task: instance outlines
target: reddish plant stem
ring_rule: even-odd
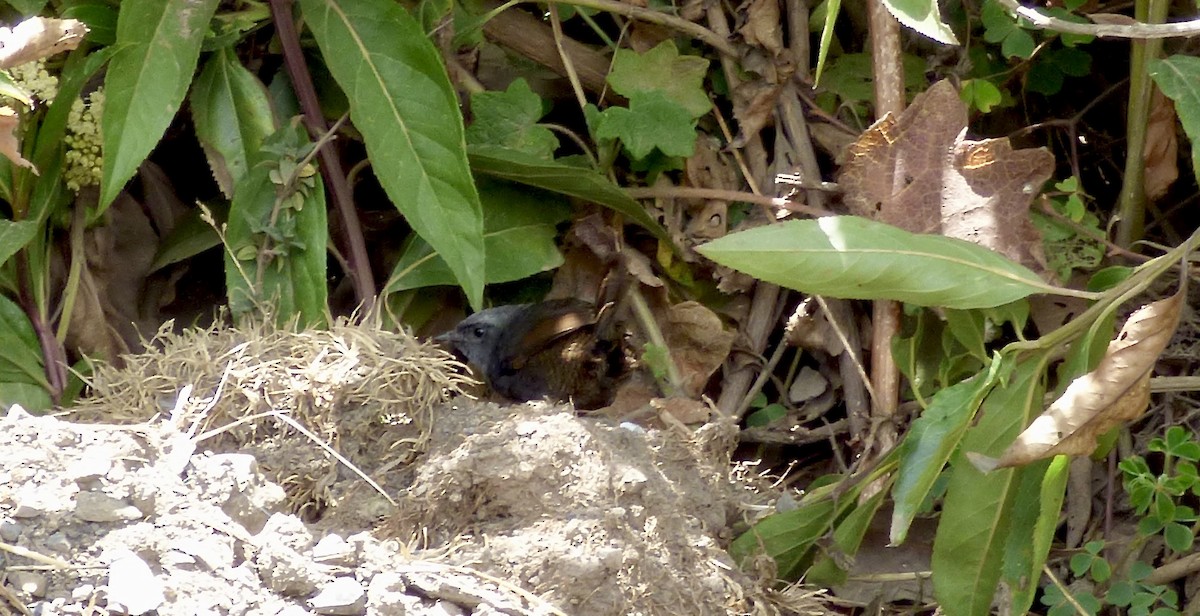
[[[341,162],[331,142],[319,149],[320,167],[341,224],[341,242],[346,259],[347,274],[351,279],[360,307],[368,314],[373,310],[377,292],[368,257],[361,224]],[[329,130],[322,114],[316,92],[302,52],[295,23],[292,16],[293,0],[270,0],[270,8],[283,51],[284,63],[301,108],[305,125],[312,137],[318,139]]]

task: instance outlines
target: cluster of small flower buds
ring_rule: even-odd
[[[91,94],[86,105],[82,99],[74,101],[68,117],[67,128],[64,142],[66,146],[64,170],[64,181],[70,190],[77,192],[84,186],[99,185],[102,172],[102,139],[100,122],[104,99],[104,91],[100,89]]]
[[[41,104],[47,104],[53,100],[58,91],[58,78],[47,71],[45,59],[41,59],[10,68],[8,72],[13,82],[27,92]]]

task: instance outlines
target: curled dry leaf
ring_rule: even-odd
[[[764,48],[773,56],[778,56],[784,50],[779,4],[776,0],[750,0],[745,7],[745,23],[738,29],[747,44]]]
[[[1149,378],[1155,363],[1175,332],[1187,289],[1182,289],[1173,296],[1144,306],[1131,315],[1118,335],[1109,345],[1105,355],[1095,369],[1072,382],[1061,396],[1019,436],[998,460],[998,467],[1018,466],[1057,455],[1088,455],[1095,449],[1097,437],[1122,422],[1136,419],[1144,413],[1149,403]]]
[[[12,28],[0,27],[0,68],[9,68],[76,48],[88,31],[87,27],[83,22],[73,19],[58,19],[38,17],[31,17]]]

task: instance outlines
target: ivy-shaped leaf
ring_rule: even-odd
[[[558,140],[551,130],[537,123],[545,113],[544,102],[522,78],[514,81],[506,91],[491,91],[476,93],[471,97],[474,120],[465,132],[468,145],[497,145],[529,153],[544,159],[551,159],[559,144]]]
[[[600,116],[595,135],[597,139],[620,139],[630,154],[637,159],[645,159],[655,147],[666,155],[685,157],[693,155],[695,146],[696,134],[694,126],[695,122],[684,108],[660,92],[644,92],[631,96],[629,108],[615,107],[605,110]]]
[[[616,92],[632,100],[636,97],[651,93],[659,93],[685,110],[691,119],[698,118],[711,110],[711,103],[703,87],[703,81],[708,69],[708,60],[696,56],[680,55],[673,42],[666,41],[643,54],[623,49],[617,50],[613,62],[613,69],[606,79]]]

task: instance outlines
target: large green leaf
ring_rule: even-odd
[[[226,197],[232,196],[234,187],[247,172],[251,155],[259,149],[265,138],[275,131],[275,124],[266,90],[260,81],[240,63],[231,48],[223,48],[212,55],[196,80],[190,99],[190,106],[196,129],[196,134],[203,148],[214,176]]]
[[[1012,508],[1025,469],[1004,469],[984,474],[966,459],[965,451],[997,456],[1008,446],[1041,408],[1043,389],[1041,380],[1045,365],[1044,356],[1029,359],[1017,367],[1008,384],[994,388],[982,405],[982,418],[964,436],[961,450],[955,455],[934,546],[932,568],[935,595],[948,616],[986,616],[989,612],[999,580],[1011,525]]]
[[[913,424],[900,447],[900,466],[892,492],[894,502],[890,538],[892,544],[903,543],[912,520],[932,489],[938,476],[958,445],[984,397],[994,384],[1002,361],[995,359],[988,372],[941,390],[934,396],[930,405]]]
[[[777,567],[777,575],[782,579],[796,579],[813,559],[810,549],[816,541],[824,535],[833,524],[838,505],[831,500],[822,500],[790,511],[772,515],[755,524],[751,530],[738,537],[730,546],[730,554],[740,562],[750,556],[763,551],[775,560]]]
[[[859,217],[843,216],[779,223],[733,234],[698,247],[698,251],[716,262],[776,284],[812,294],[857,299],[890,299],[919,305],[966,309],[994,307],[1037,293],[1074,293],[1048,285],[1030,270],[986,248],[960,240],[936,235],[919,235]]]
[[[18,251],[26,246],[34,237],[38,230],[38,223],[31,221],[13,221],[0,219],[0,266],[4,263]]]
[[[19,305],[0,294],[0,410],[17,401],[31,410],[40,410],[49,406],[48,384],[45,375],[41,351],[37,336],[29,319]]]
[[[1149,73],[1163,93],[1174,102],[1181,123],[1192,145],[1192,161],[1194,173],[1200,177],[1200,139],[1200,58],[1181,55],[1175,55],[1162,59],[1149,61]]]
[[[110,64],[105,79],[106,96],[102,121],[104,162],[99,204],[102,211],[110,204],[159,141],[178,110],[190,85],[199,55],[201,43],[218,4],[218,0],[126,0],[121,3],[117,26],[117,51]]]
[[[466,158],[463,122],[456,97],[437,50],[403,6],[389,0],[357,0],[351,3],[328,0],[300,0],[304,15],[332,74],[350,99],[351,119],[363,135],[375,173],[386,192],[418,234],[430,244],[446,262],[474,308],[482,308],[485,264],[482,210]]]
[[[669,236],[660,224],[646,212],[642,206],[602,175],[590,169],[571,166],[559,162],[544,160],[520,151],[494,146],[472,146],[469,150],[471,166],[476,172],[498,178],[593,202],[607,207],[622,214],[628,219],[651,232],[658,238],[669,241]]]
[[[1027,613],[1038,591],[1043,569],[1057,530],[1066,488],[1070,458],[1066,456],[1057,456],[1051,461],[1034,463],[1027,471],[1014,508],[1017,514],[1014,518],[1005,557],[1004,576],[1011,594],[1011,614]],[[1037,494],[1030,494],[1034,489]]]
[[[484,207],[485,224],[486,268],[485,279],[488,284],[514,281],[558,267],[564,261],[555,241],[557,234],[556,225],[568,219],[571,209],[564,199],[539,191],[495,181],[483,181],[479,188]],[[383,294],[429,286],[454,284],[454,278],[443,260],[418,236],[407,245],[392,274]]]

